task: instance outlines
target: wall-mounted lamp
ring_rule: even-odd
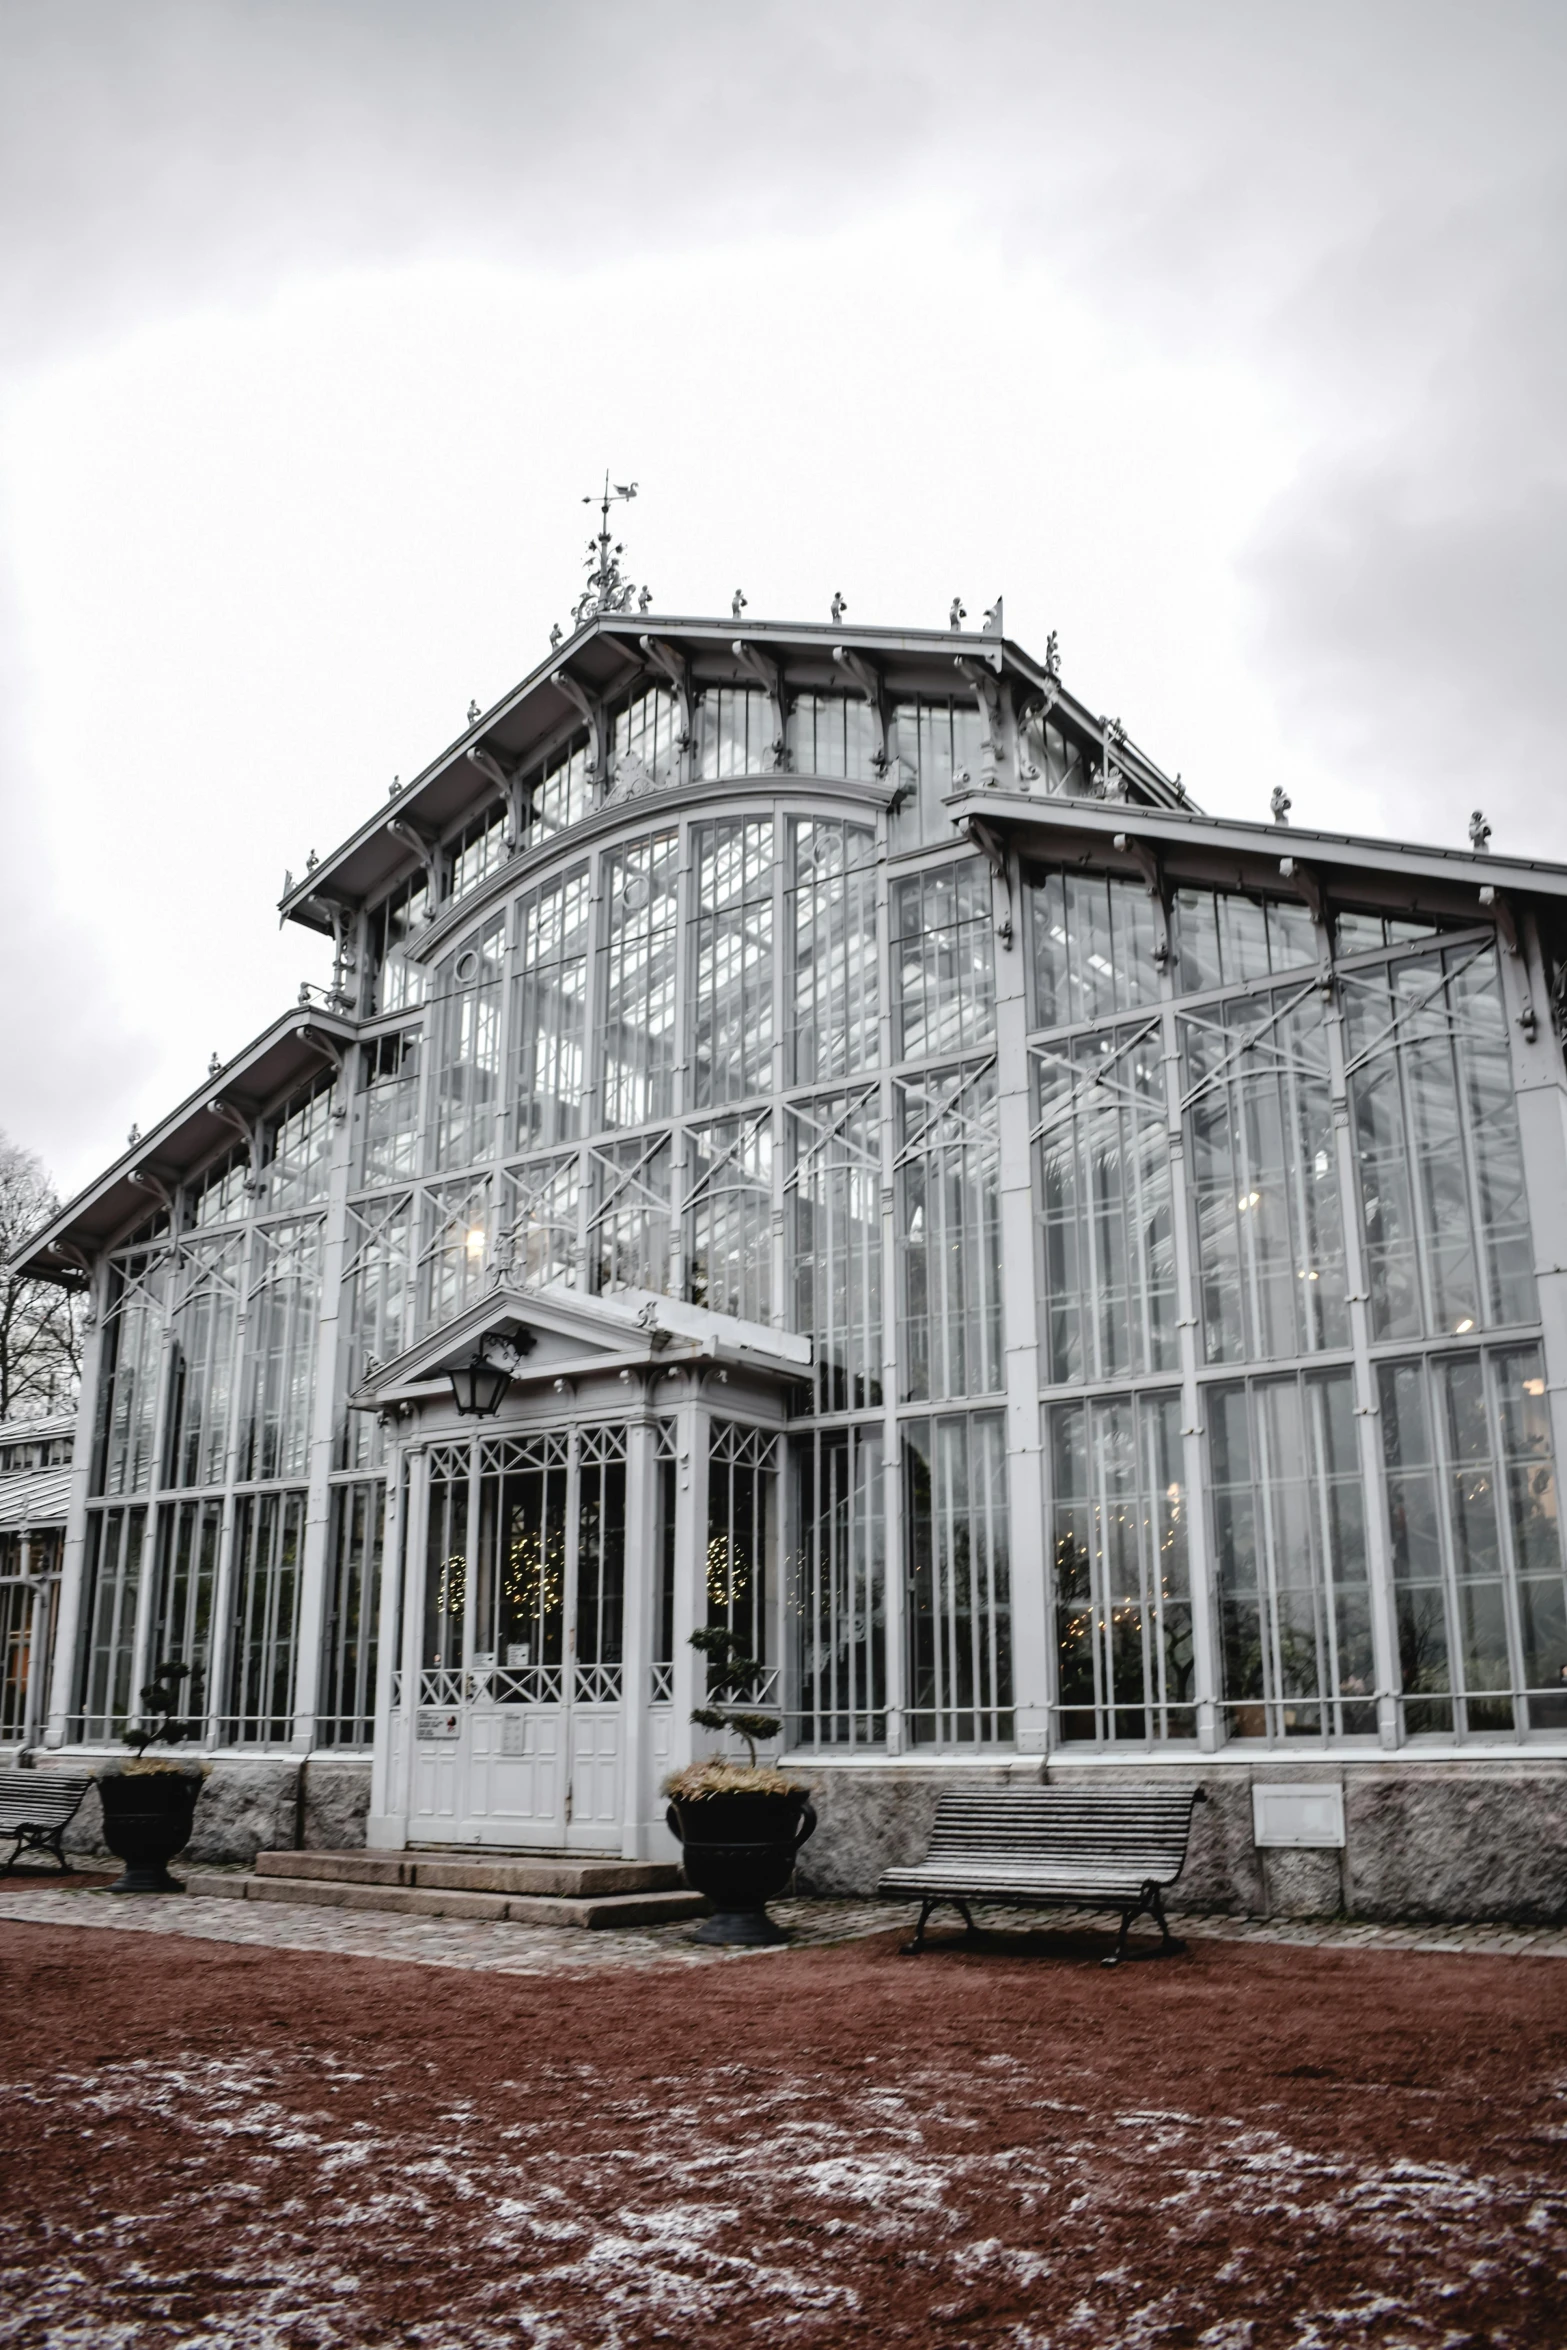
[[[486,1354],[482,1340],[469,1363],[451,1369],[449,1376],[456,1409],[461,1416],[492,1417],[498,1412],[510,1381],[510,1368],[491,1361]]]

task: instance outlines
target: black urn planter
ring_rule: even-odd
[[[166,1894],[183,1892],[185,1887],[168,1873],[167,1863],[188,1844],[203,1777],[199,1769],[106,1772],[98,1781],[105,1844],[125,1864],[122,1876],[106,1890],[116,1894]]]
[[[769,1945],[787,1940],[787,1935],[767,1916],[766,1903],[784,1890],[794,1870],[796,1853],[815,1830],[818,1818],[804,1790],[785,1793],[719,1792],[699,1798],[676,1798],[669,1803],[666,1821],[682,1847],[683,1870],[690,1885],[709,1899],[715,1913],[696,1929],[692,1939],[707,1944]]]

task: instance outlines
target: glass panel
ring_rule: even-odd
[[[506,1171],[503,1177],[502,1226],[511,1246],[510,1277],[528,1284],[554,1283],[576,1286],[580,1259],[580,1164],[576,1153],[566,1157],[529,1162]]]
[[[1274,1739],[1327,1734],[1370,1736],[1376,1728],[1362,1484],[1354,1426],[1352,1374],[1347,1370],[1210,1390],[1205,1394],[1217,1545],[1223,1692],[1230,1735]]]
[[[792,956],[787,1002],[791,1083],[816,1083],[875,1066],[879,1058],[879,977],[877,952],[875,835],[866,828],[811,818],[793,820],[789,928]]]
[[[407,957],[432,915],[427,877],[423,871],[401,884],[369,917],[371,961],[375,977],[374,1009],[384,1014],[416,1006],[423,998],[424,970]]]
[[[773,906],[774,828],[772,818],[715,822],[693,828],[695,872],[693,1032],[694,1102],[701,1107],[742,1100],[772,1088],[773,998]]]
[[[481,1293],[489,1278],[491,1199],[488,1178],[478,1182],[429,1186],[424,1195],[419,1284],[422,1330],[427,1332],[450,1320]]]
[[[461,1666],[467,1601],[469,1490],[469,1453],[467,1445],[444,1447],[432,1459],[427,1518],[422,1663],[426,1669],[455,1671]]]
[[[98,1388],[92,1491],[112,1497],[151,1489],[168,1262],[172,1252],[159,1248],[124,1256],[112,1265]]]
[[[34,1591],[26,1582],[0,1581],[0,1736],[20,1741],[27,1729],[27,1701],[30,1676]],[[0,1561],[9,1569],[9,1543],[0,1538]]]
[[[441,965],[437,983],[437,1033],[434,1164],[441,1168],[466,1166],[489,1155],[495,1147],[495,1115],[499,1097],[501,993],[504,963],[504,921],[499,917],[488,929],[472,938]]]
[[[507,1472],[487,1474],[481,1482],[480,1533],[480,1577],[475,1645],[488,1648],[501,1669],[559,1668],[564,1662],[569,1483],[568,1442],[564,1435],[550,1434],[509,1445]],[[556,1689],[544,1689],[540,1697],[558,1695]]]
[[[963,859],[899,881],[894,887],[892,957],[897,995],[894,1052],[899,1060],[917,1058],[990,1041],[994,1033],[994,964],[989,873],[978,859]]]
[[[333,1488],[329,1579],[323,1643],[321,1696],[315,1739],[322,1746],[368,1747],[373,1744],[385,1498],[384,1483],[376,1481]]]
[[[1211,1363],[1285,1357],[1347,1346],[1349,1330],[1325,1005],[1314,988],[1300,999],[1283,994],[1235,1000],[1180,1020],[1188,1085],[1191,1178],[1196,1201],[1206,1357]]]
[[[771,1319],[772,1137],[770,1114],[723,1120],[689,1130],[691,1199],[688,1248],[688,1294],[693,1304],[762,1324]]]
[[[751,687],[712,687],[700,695],[696,707],[696,775],[703,779],[725,779],[769,772],[775,768],[779,748],[773,703],[767,692]]]
[[[166,1505],[159,1513],[157,1578],[148,1651],[149,1679],[167,1662],[185,1663],[191,1670],[180,1686],[179,1711],[188,1718],[202,1719],[211,1701],[209,1682],[212,1647],[212,1623],[223,1509],[219,1500]]]
[[[673,1220],[671,1145],[668,1135],[653,1135],[595,1147],[590,1155],[595,1191],[595,1206],[590,1241],[594,1288],[601,1291],[631,1288],[668,1293]]]
[[[1449,1333],[1537,1319],[1531,1238],[1506,1021],[1494,949],[1470,946],[1373,965],[1343,975],[1346,1043],[1375,1335],[1388,1338]]]
[[[320,1288],[319,1269],[321,1226],[312,1222],[257,1229],[251,1258],[238,1473],[245,1480],[300,1475],[308,1469]]]
[[[1041,1226],[1040,1262],[1044,1377],[1053,1382],[1173,1369],[1178,1359],[1170,1158],[1162,1038],[1158,1027],[1086,1035],[1036,1057],[1040,1130],[1036,1162],[1036,1210]]]
[[[144,1506],[89,1511],[87,1522],[79,1680],[78,1737],[92,1742],[119,1737],[133,1709],[134,1635],[147,1514]]]
[[[588,813],[592,800],[587,738],[583,735],[551,757],[529,788],[535,836],[542,839],[572,826]]]
[[[369,1378],[372,1366],[393,1361],[412,1337],[411,1287],[414,1243],[414,1200],[409,1193],[390,1199],[372,1199],[348,1206],[346,1218],[343,1393],[349,1394]],[[339,1467],[372,1466],[380,1433],[372,1413],[345,1410],[340,1414]]]
[[[579,1477],[577,1586],[574,1654],[579,1666],[616,1666],[622,1662],[626,1542],[626,1438],[621,1430],[586,1430],[582,1432]]]
[[[794,768],[801,775],[869,781],[876,776],[877,731],[874,713],[864,698],[849,695],[803,693],[798,696],[790,719]]]
[[[287,1744],[293,1731],[293,1676],[297,1637],[306,1495],[301,1491],[242,1497],[237,1501],[228,1707],[222,1733],[231,1744]]]
[[[880,1402],[882,1395],[882,1249],[880,1199],[880,1117],[875,1093],[843,1093],[798,1106],[789,1114],[790,1170],[786,1185],[793,1278],[792,1327],[815,1338],[813,1381],[817,1411],[854,1410]]]
[[[790,1608],[795,1627],[797,1688],[789,1730],[792,1744],[871,1746],[885,1741],[886,1672],[884,1464],[880,1429],[840,1429],[797,1439],[794,1445],[797,1546],[792,1564]]]
[[[507,861],[509,854],[506,838],[507,810],[496,803],[485,809],[468,821],[448,844],[449,870],[448,896],[454,901],[466,894]]]
[[[665,687],[654,687],[634,698],[615,718],[613,786],[617,795],[630,796],[637,791],[668,786],[679,782],[682,740],[679,706],[674,695]]]
[[[1056,1613],[1063,1737],[1069,1740],[1168,1740],[1194,1737],[1193,1647],[1179,1394],[1055,1406],[1050,1415]]]
[[[1080,744],[1066,736],[1054,722],[1036,712],[1025,722],[1022,747],[1025,784],[1041,783],[1046,793],[1093,797],[1093,753],[1086,754]]]
[[[406,1031],[367,1042],[362,1048],[362,1176],[366,1185],[404,1179],[416,1172],[419,1123],[419,1039],[416,1031]]]
[[[707,1624],[729,1630],[747,1655],[766,1662],[775,1541],[777,1438],[765,1431],[716,1421],[710,1427],[708,1477],[708,1533],[706,1557]]]
[[[166,1483],[177,1486],[221,1484],[225,1480],[244,1242],[239,1234],[208,1239],[186,1238],[179,1248],[175,1271],[176,1302],[171,1317],[170,1376]]]
[[[938,842],[951,837],[951,817],[943,802],[957,787],[980,777],[985,748],[985,727],[974,696],[964,696],[898,704],[893,711],[893,746],[897,778],[903,795],[894,820],[894,832],[901,846],[923,841]]]
[[[1143,882],[1102,875],[1052,872],[1030,881],[1026,891],[1033,956],[1036,1027],[1053,1028],[1102,1018],[1158,1000],[1155,906]]]
[[[598,1023],[601,1041],[601,1121],[607,1127],[630,1127],[670,1113],[673,1101],[675,991],[677,951],[678,836],[672,832],[649,837],[605,856],[601,875],[605,904]]]
[[[1192,993],[1250,982],[1318,962],[1321,938],[1305,904],[1286,900],[1260,900],[1238,893],[1181,889],[1174,894],[1175,985],[1178,993]]]
[[[1003,1384],[996,1072],[992,1063],[907,1081],[897,1087],[900,1145],[897,1175],[897,1222],[900,1281],[900,1393],[904,1401],[993,1392]]]
[[[913,1744],[949,1746],[1010,1742],[1013,1736],[1008,1529],[1004,1422],[1000,1413],[911,1420],[902,1425],[908,1592],[909,1726]]]
[[[520,970],[513,987],[514,1089],[512,1147],[518,1149],[570,1139],[580,1132],[585,1069],[585,1009],[590,901],[587,870],[581,868],[524,896],[519,909]]]

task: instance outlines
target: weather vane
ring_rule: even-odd
[[[613,541],[609,521],[611,507],[618,502],[629,502],[638,495],[638,483],[612,484],[607,472],[601,498],[584,497],[582,503],[601,505],[601,529],[587,544],[588,579],[572,613],[575,626],[601,614],[627,612],[635,608],[646,614],[651,605],[651,592],[646,586],[640,589],[622,575],[619,559],[625,550],[622,542]]]

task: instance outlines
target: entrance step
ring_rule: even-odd
[[[477,1861],[357,1851],[344,1853],[259,1853],[250,1876],[191,1872],[185,1880],[191,1894],[375,1911],[593,1929],[650,1925],[705,1915],[707,1901],[682,1886],[678,1869],[667,1864],[587,1860],[569,1856]]]

